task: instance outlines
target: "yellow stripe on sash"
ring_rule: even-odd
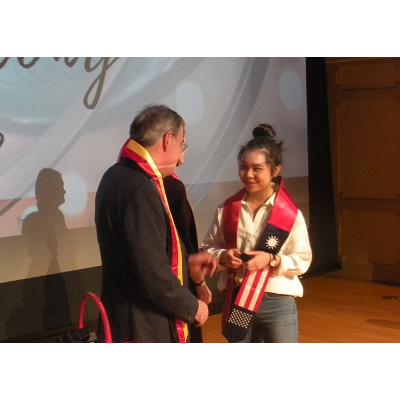
[[[126,146],[127,148],[141,157],[147,162],[155,176],[156,185],[166,207],[175,240],[173,243],[173,245],[175,241],[177,258],[176,261],[176,275],[180,281],[183,286],[183,273],[182,256],[182,252],[179,237],[170,211],[168,202],[163,183],[162,175],[160,173],[157,167],[154,163],[150,155],[145,148],[138,143],[132,140],[130,140]],[[188,329],[187,324],[181,321],[184,334],[186,340],[188,336]]]

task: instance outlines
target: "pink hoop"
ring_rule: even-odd
[[[112,343],[112,339],[108,318],[105,309],[101,301],[95,294],[88,292],[82,298],[80,306],[79,317],[79,329],[83,328],[84,326],[84,320],[83,322],[85,304],[88,297],[90,297],[94,299],[99,310],[101,315],[104,327],[105,333],[105,342],[108,343]]]

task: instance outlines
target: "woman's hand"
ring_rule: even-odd
[[[248,270],[252,272],[255,271],[262,270],[267,267],[268,267],[271,260],[271,255],[272,254],[261,251],[250,251],[252,252],[247,252],[247,254],[254,257],[247,262],[244,263],[244,264]]]
[[[226,266],[224,267],[236,269],[240,267],[243,263],[241,259],[239,257],[241,253],[238,249],[229,249],[231,250],[226,250],[221,253],[219,257],[219,262],[220,264]]]

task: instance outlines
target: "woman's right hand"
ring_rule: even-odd
[[[231,268],[235,269],[239,268],[242,264],[243,263],[241,259],[238,257],[242,254],[241,253],[238,249],[230,249],[222,252],[219,257],[219,263],[227,268]]]

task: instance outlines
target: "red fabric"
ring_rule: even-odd
[[[244,188],[234,195],[226,200],[224,204],[223,221],[223,227],[226,245],[227,250],[237,248],[237,232],[242,198],[246,191]],[[230,306],[232,301],[236,270],[228,267],[227,276],[227,282],[223,306],[222,325],[224,326],[229,316]]]
[[[128,146],[133,142],[137,146],[141,146],[129,138],[122,148],[119,155],[118,160],[122,157],[125,157],[135,162],[153,179],[168,215],[171,229],[172,245],[173,252],[172,253],[171,271],[179,278],[178,273],[179,261],[180,255],[179,257],[178,242],[178,236],[169,208],[162,183],[157,175],[148,161],[132,150]],[[177,329],[180,343],[185,343],[186,339],[184,331],[183,321],[176,319],[175,322]],[[142,150],[147,153],[145,149]]]
[[[280,185],[270,217],[267,224],[290,233],[297,215],[298,209],[288,194],[283,188],[283,182],[281,179]],[[241,207],[241,202],[246,189],[242,189],[225,201],[223,213],[223,229],[227,249],[237,248],[237,235],[238,225]],[[223,309],[222,324],[224,325],[228,319],[234,286],[235,270],[228,269],[228,276],[226,289]],[[261,276],[263,271],[257,271],[255,278],[245,301],[244,308],[249,309],[249,306],[253,299],[257,285],[260,281]],[[260,304],[267,284],[273,270],[270,267],[252,311],[256,312]],[[247,270],[240,288],[239,292],[235,300],[235,304],[238,305],[244,293],[250,274]]]

